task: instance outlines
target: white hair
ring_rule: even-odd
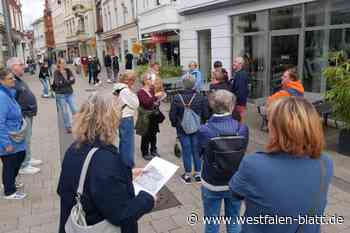
[[[13,69],[11,68],[15,65],[19,65],[24,64],[24,63],[23,59],[22,59],[18,57],[13,57],[11,58],[7,61],[6,66],[9,69]]]
[[[245,62],[244,58],[240,56],[238,57],[236,57],[235,60],[236,61],[241,64],[244,64]]]

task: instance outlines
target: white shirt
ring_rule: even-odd
[[[120,100],[122,101],[122,105],[126,105],[123,110],[122,113],[122,118],[133,117],[135,114],[139,106],[139,101],[137,95],[125,84],[120,83],[117,85],[123,86],[123,89],[120,91],[119,96]]]

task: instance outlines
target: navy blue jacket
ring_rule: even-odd
[[[236,104],[240,106],[246,106],[249,92],[248,87],[248,82],[249,76],[247,72],[243,70],[239,70],[241,71],[236,72],[234,76],[233,84],[232,88],[232,92],[236,95],[237,99]]]
[[[59,233],[65,233],[64,227],[71,210],[75,203],[75,194],[77,190],[82,167],[86,157],[91,148],[96,147],[100,148],[95,154],[92,159],[87,173],[82,200],[83,208],[85,212],[88,225],[92,225],[106,219],[112,224],[121,227],[123,233],[138,233],[137,220],[147,213],[150,212],[154,205],[154,201],[152,196],[145,192],[141,192],[135,198],[134,188],[132,182],[132,170],[123,163],[116,147],[112,145],[104,145],[97,142],[93,144],[82,144],[79,148],[73,143],[67,151],[65,155],[57,191],[61,199],[61,209]]]
[[[236,135],[243,136],[245,139],[243,147],[247,148],[249,140],[249,131],[248,127],[244,124],[242,124],[232,118],[232,116],[229,112],[228,114],[218,115],[213,115],[209,120],[207,124],[201,126],[198,136],[200,139],[198,146],[199,146],[198,151],[200,151],[200,155],[202,156],[211,138],[217,137],[219,133],[223,135]],[[208,165],[208,161],[204,160],[202,172],[202,179],[207,183],[214,186],[218,186],[229,185],[223,180],[214,180],[213,182],[212,176],[209,171]],[[216,129],[217,131],[212,130]]]
[[[26,83],[18,77],[15,77],[16,81],[15,87],[16,91],[16,99],[21,108],[23,116],[32,117],[37,115],[38,108],[37,103],[36,97],[35,96]]]
[[[185,103],[188,104],[190,101],[194,94],[196,94],[196,96],[192,102],[191,107],[190,107],[197,115],[201,117],[202,121],[208,120],[209,112],[208,102],[207,98],[193,90],[185,90],[179,93],[180,94],[181,94],[183,98]],[[172,126],[176,128],[177,129],[177,133],[178,135],[182,135],[186,134],[182,128],[181,124],[184,112],[184,106],[179,95],[176,95],[173,100],[172,104],[171,105],[169,116]]]

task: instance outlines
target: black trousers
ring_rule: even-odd
[[[157,145],[157,132],[154,130],[149,130],[147,134],[141,137],[141,151],[143,156],[149,154],[149,144],[150,146],[150,151],[152,152],[156,152],[157,150],[156,143]]]
[[[25,151],[21,151],[16,153],[0,157],[2,161],[3,165],[3,169],[2,176],[4,187],[4,193],[6,196],[14,193],[18,190],[16,190],[15,181],[22,163],[24,160],[26,153]]]
[[[93,79],[95,85],[97,83],[100,81],[98,77],[98,74],[94,74],[94,81]]]

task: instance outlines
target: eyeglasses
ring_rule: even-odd
[[[11,76],[12,77],[8,77],[4,80],[9,80],[14,81],[15,79],[15,77]]]

